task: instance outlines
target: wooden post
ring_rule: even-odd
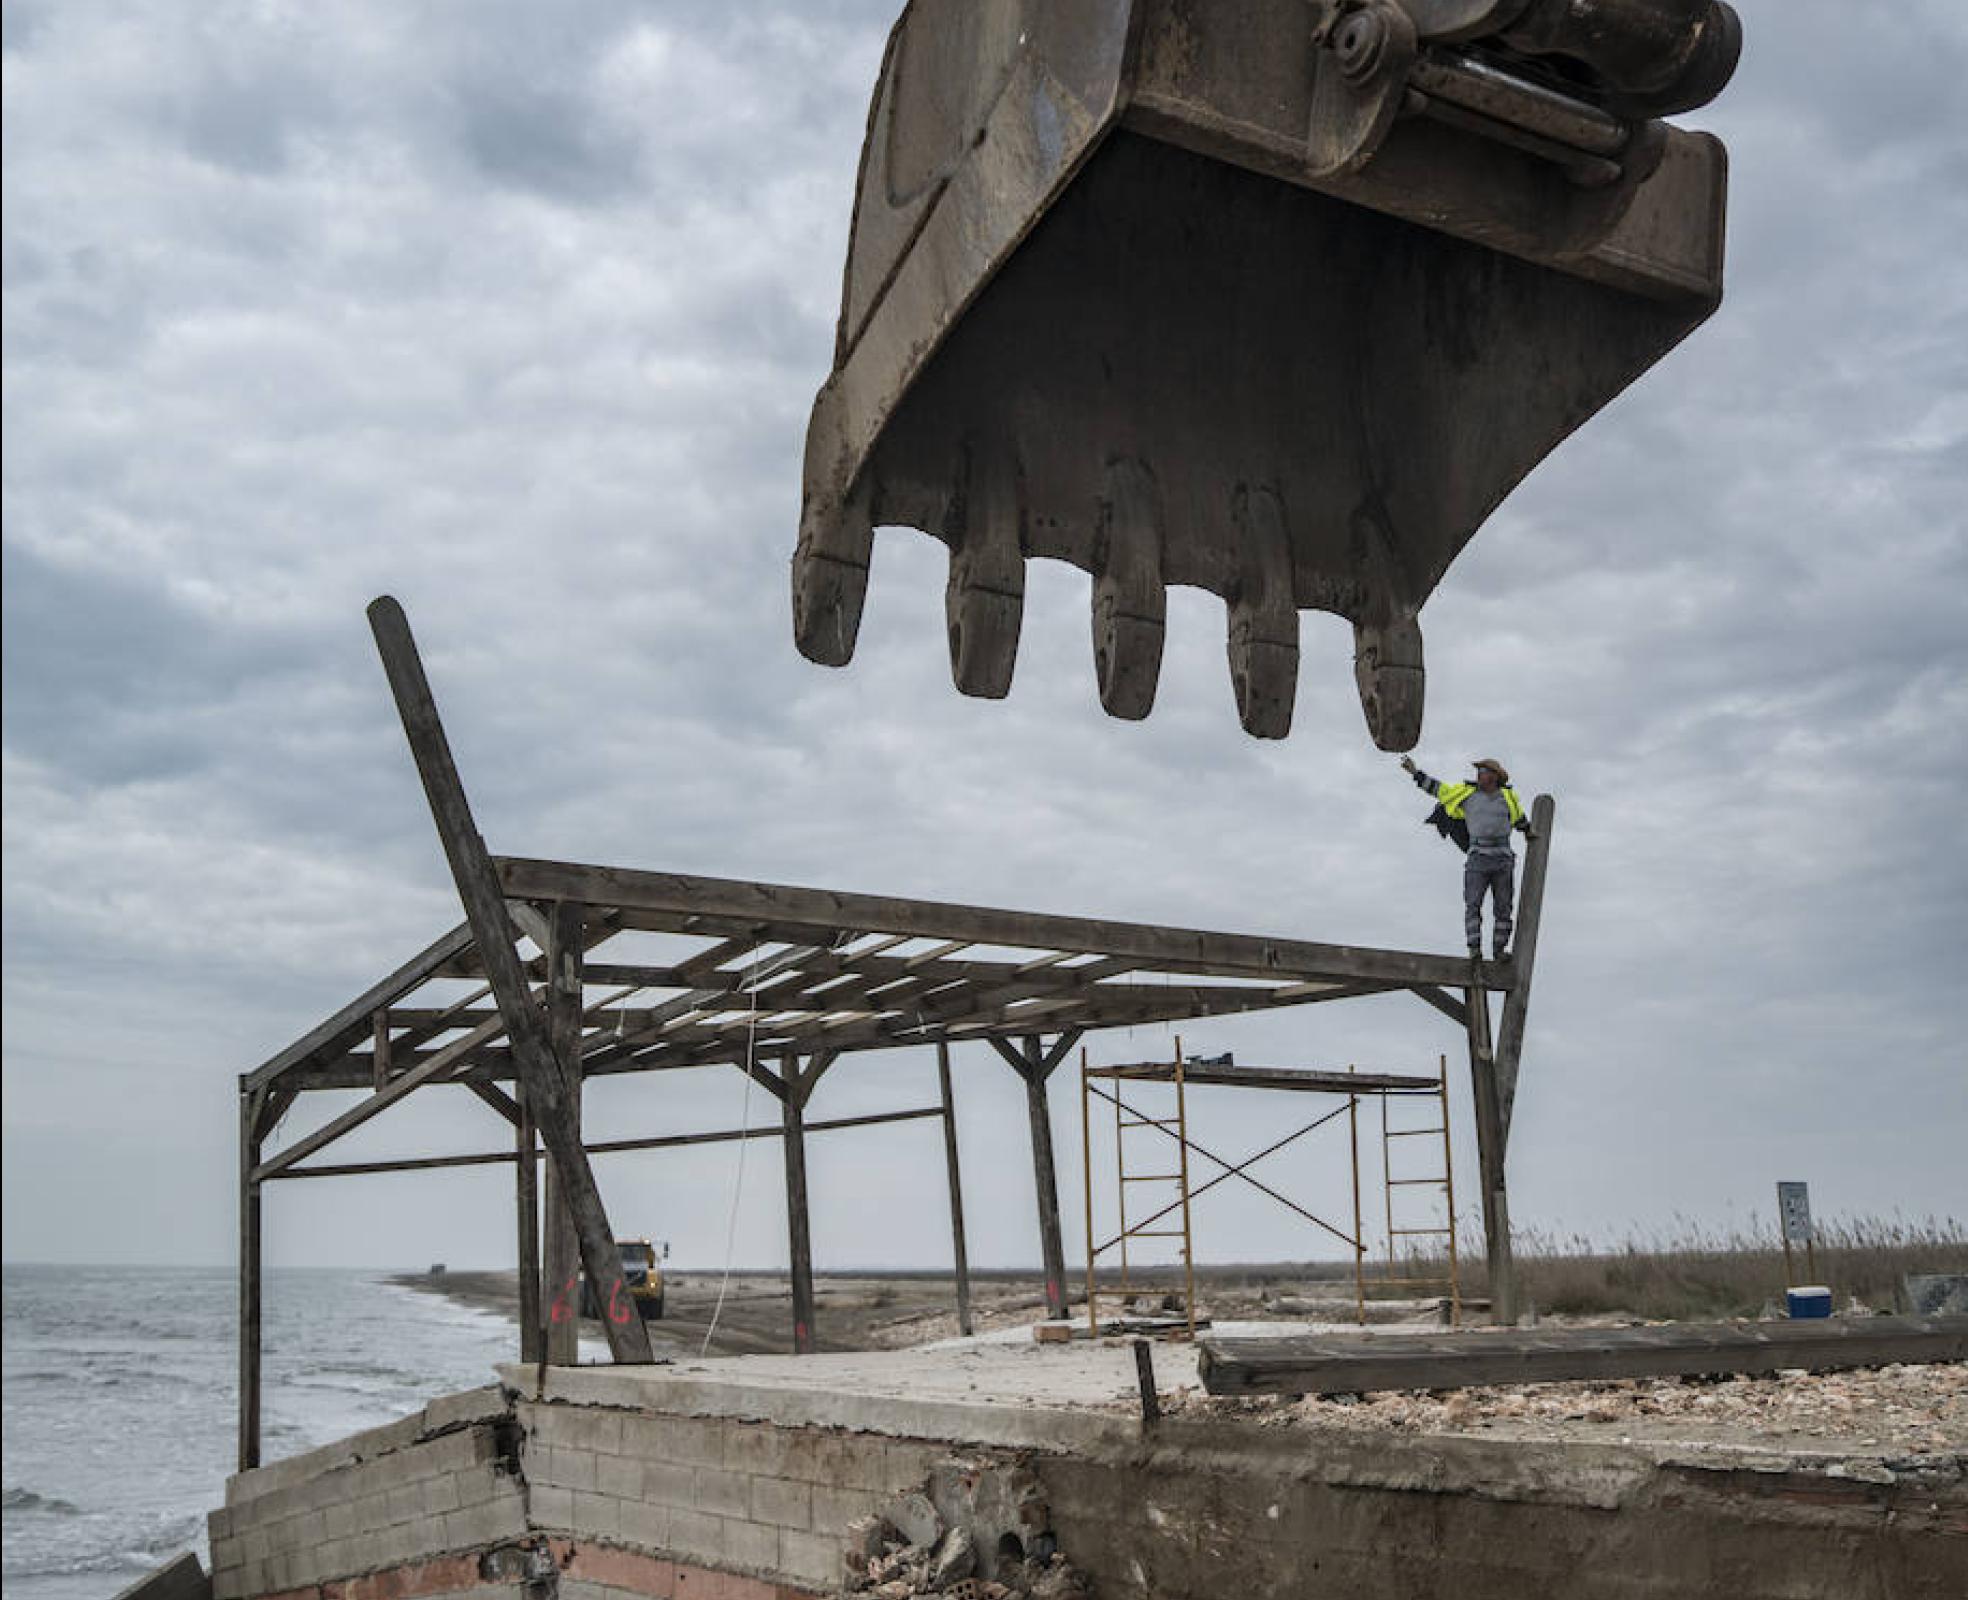
[[[596,1291],[612,1356],[619,1363],[651,1361],[648,1331],[628,1296],[605,1208],[569,1109],[566,1089],[572,1074],[558,1061],[513,942],[513,931],[499,879],[474,821],[407,621],[398,603],[385,595],[368,607],[370,622],[445,853],[510,1044],[516,1072],[527,1091],[539,1131],[575,1220],[582,1262]]]
[[[1068,1314],[1064,1287],[1065,1267],[1053,1144],[1046,1089],[1050,1073],[1040,1037],[1032,1036],[1023,1041],[1025,1066],[1021,1074],[1026,1088],[1048,1316],[1052,1320],[1062,1319]]]
[[[1518,903],[1513,960],[1516,982],[1504,997],[1495,1054],[1501,1139],[1507,1148],[1514,1105],[1536,954],[1556,802],[1548,794],[1535,797],[1530,815],[1533,835],[1527,849]]]
[[[797,1055],[788,1054],[784,1059],[785,1092],[782,1097],[783,1157],[787,1196],[794,1351],[801,1355],[814,1353],[814,1302],[804,1118],[805,1105],[812,1088],[831,1058],[820,1056],[811,1057],[804,1075]]]
[[[1493,1320],[1503,1325],[1516,1323],[1516,1295],[1505,1177],[1504,1146],[1495,1062],[1492,1049],[1488,991],[1474,983],[1465,992],[1482,1201]]]
[[[260,1163],[261,1145],[257,1122],[264,1092],[242,1090],[239,1111],[239,1236],[238,1333],[239,1343],[238,1410],[238,1469],[243,1472],[260,1466],[262,1267],[261,1186],[250,1177]]]
[[[957,1135],[955,1123],[951,1068],[947,1041],[939,1041],[936,1048],[946,1158],[959,1331],[966,1338],[973,1332],[970,1304],[970,1290]]]
[[[542,1360],[543,1333],[541,1309],[541,1253],[537,1134],[523,1083],[514,1085],[519,1114],[515,1126],[518,1286],[521,1362],[532,1366]]]
[[[580,1134],[582,1088],[578,1052],[581,1022],[584,906],[562,900],[553,904],[547,926],[548,1030],[558,1060],[572,1066],[563,1083],[568,1115],[577,1138]],[[545,1185],[544,1288],[549,1310],[544,1335],[544,1358],[549,1365],[570,1366],[578,1363],[580,1317],[582,1306],[579,1237],[559,1174],[549,1168]]]

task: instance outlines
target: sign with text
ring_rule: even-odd
[[[1777,1199],[1782,1239],[1788,1245],[1809,1244],[1814,1240],[1808,1193],[1808,1185],[1804,1182],[1781,1182],[1777,1183]]]

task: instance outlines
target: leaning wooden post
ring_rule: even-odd
[[[952,1079],[947,1041],[938,1041],[936,1048],[949,1195],[959,1332],[966,1337],[973,1332],[970,1306],[970,1292],[958,1146],[955,1122]]]
[[[798,1056],[789,1054],[784,1061],[785,1094],[782,1099],[783,1159],[787,1198],[794,1347],[796,1355],[814,1352],[814,1304],[809,1209],[804,1131],[804,1107],[812,1077],[802,1078]],[[817,1057],[809,1065],[809,1075],[816,1076],[820,1063]]]
[[[513,929],[496,872],[474,821],[406,618],[396,600],[386,595],[371,603],[367,613],[471,931],[510,1044],[518,1078],[527,1091],[541,1137],[576,1223],[582,1261],[597,1296],[612,1357],[622,1364],[652,1360],[647,1330],[628,1295],[608,1219],[579,1134],[573,1125],[565,1087],[572,1074],[558,1061],[513,942]]]
[[[576,1137],[580,1137],[582,1087],[579,1057],[582,1010],[584,906],[575,902],[553,902],[548,918],[546,957],[548,969],[548,1030],[557,1060],[568,1065],[563,1084],[569,1116]],[[557,1174],[549,1169],[545,1185],[544,1281],[552,1310],[544,1334],[545,1358],[549,1365],[570,1366],[578,1363],[582,1298],[579,1281],[580,1251],[575,1221]]]
[[[1478,1149],[1480,1181],[1493,1320],[1502,1324],[1515,1324],[1516,1299],[1505,1176],[1504,1147],[1487,989],[1481,986],[1479,974],[1465,993],[1465,999]]]
[[[1518,904],[1513,957],[1515,982],[1503,1001],[1496,1051],[1500,1133],[1507,1148],[1514,1105],[1536,954],[1556,802],[1548,794],[1535,797],[1531,811],[1532,837],[1527,849]]]
[[[1067,1303],[1064,1286],[1065,1266],[1055,1163],[1047,1091],[1050,1072],[1039,1036],[1024,1040],[1024,1067],[1021,1073],[1026,1088],[1048,1315],[1054,1321],[1067,1316]]]
[[[261,1186],[251,1176],[260,1163],[261,1147],[258,1125],[262,1094],[242,1088],[239,1109],[239,1236],[238,1335],[239,1339],[238,1416],[238,1469],[243,1472],[260,1466],[262,1267]]]

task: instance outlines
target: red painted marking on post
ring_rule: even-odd
[[[618,1277],[611,1286],[608,1313],[610,1321],[617,1324],[625,1324],[630,1320],[631,1308],[620,1303],[620,1295],[625,1283]]]
[[[552,1302],[549,1321],[556,1326],[568,1321],[575,1315],[566,1298],[578,1281],[578,1274],[570,1277]]]

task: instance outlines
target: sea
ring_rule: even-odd
[[[7,1600],[105,1600],[185,1549],[208,1561],[204,1515],[220,1502],[236,1456],[236,1276],[230,1268],[4,1266],[4,1365],[0,1375],[0,1457],[4,1457],[3,1564],[0,1581]],[[263,1459],[273,1461],[408,1414],[434,1396],[493,1382],[495,1364],[517,1358],[514,1321],[395,1283],[381,1271],[270,1269],[264,1287]]]

